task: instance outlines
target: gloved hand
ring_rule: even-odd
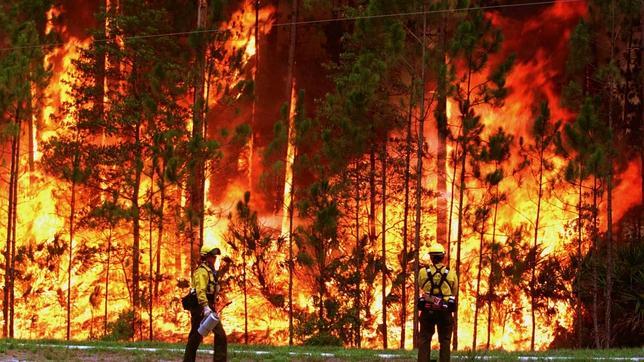
[[[203,308],[203,316],[205,317],[209,316],[213,312],[209,306],[207,306]]]
[[[452,312],[456,310],[456,302],[454,297],[450,297],[446,303],[447,311]]]
[[[422,297],[420,297],[417,302],[417,308],[418,310],[422,310],[426,309],[426,302],[424,298]]]

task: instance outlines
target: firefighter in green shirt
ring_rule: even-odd
[[[194,270],[192,280],[192,287],[194,290],[198,304],[190,309],[191,319],[191,327],[184,355],[184,362],[190,362],[195,361],[197,350],[203,338],[203,337],[198,331],[200,323],[203,319],[212,313],[216,313],[214,308],[216,295],[219,291],[216,272],[214,268],[214,264],[217,256],[221,254],[220,249],[208,244],[204,244],[200,249],[201,262],[198,267]],[[214,335],[214,362],[221,362],[226,361],[227,357],[227,342],[226,335],[220,321],[213,329]]]
[[[418,279],[421,296],[418,302],[420,329],[418,347],[418,362],[430,362],[431,340],[436,328],[438,332],[438,338],[440,346],[440,362],[450,361],[450,344],[453,327],[453,318],[452,314],[456,309],[456,296],[458,285],[456,273],[448,269],[443,263],[445,251],[441,244],[433,244],[429,249],[429,258],[432,262],[418,270]]]

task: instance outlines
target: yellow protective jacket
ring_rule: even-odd
[[[442,297],[444,301],[448,301],[449,298],[453,296],[455,297],[458,286],[458,280],[455,272],[451,271],[441,263],[423,268],[419,271],[419,286],[424,293],[427,293],[433,296]]]
[[[192,277],[192,288],[195,289],[199,305],[203,308],[207,306],[213,307],[214,303],[215,295],[217,292],[217,283],[215,277],[215,270],[205,263],[201,263],[195,270]]]

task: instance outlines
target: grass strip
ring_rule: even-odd
[[[229,349],[229,355],[233,361],[241,360],[282,361],[365,361],[384,360],[413,361],[416,357],[416,351],[402,350],[372,350],[334,347],[284,346],[248,345],[230,344]],[[33,352],[60,349],[75,350],[88,352],[131,353],[141,356],[147,355],[154,358],[182,356],[185,345],[181,343],[154,342],[72,341],[51,340],[47,339],[40,340],[2,339],[0,343],[0,352],[16,350],[23,350]],[[452,359],[462,361],[595,361],[639,361],[644,362],[644,348],[635,349],[583,350],[556,350],[535,352],[515,351],[511,352],[501,351],[473,352],[461,351],[452,354]],[[212,353],[211,345],[202,345],[199,352],[204,355]],[[437,351],[433,351],[433,356],[437,356]]]

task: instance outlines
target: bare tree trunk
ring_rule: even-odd
[[[419,297],[419,289],[418,274],[419,270],[420,228],[422,214],[421,209],[422,181],[422,163],[424,139],[425,105],[425,86],[426,78],[425,73],[426,51],[426,40],[427,18],[425,2],[423,0],[423,13],[422,40],[421,44],[422,48],[421,65],[421,96],[419,102],[419,115],[417,160],[416,198],[415,221],[414,258],[414,301],[417,301]],[[418,347],[418,313],[414,311],[414,335],[413,340],[414,347]]]
[[[601,348],[600,331],[599,327],[598,296],[599,292],[598,287],[598,279],[597,260],[599,256],[598,249],[598,226],[597,203],[597,177],[594,175],[593,186],[593,241],[591,249],[592,276],[593,282],[592,290],[593,288],[592,313],[594,334],[595,348]]]
[[[154,190],[154,174],[158,160],[154,156],[150,182],[149,194],[150,210],[150,215],[148,224],[149,230],[149,270],[148,293],[148,303],[149,325],[149,340],[153,341],[153,302],[154,304],[153,295],[154,286],[153,275],[153,228],[154,206],[153,200]]]
[[[176,192],[175,199],[179,207],[175,208],[173,214],[175,222],[177,226],[174,231],[175,248],[174,259],[174,265],[176,270],[184,272],[183,263],[182,259],[184,254],[186,245],[183,241],[181,233],[182,233],[182,228],[178,226],[181,224],[182,214],[181,210],[185,205],[183,201],[183,197],[186,187],[182,183],[176,184],[175,194]],[[193,272],[191,268],[188,271],[191,277]]]
[[[467,149],[464,145],[463,147],[461,159],[461,169],[459,187],[459,195],[458,218],[457,241],[456,269],[456,273],[460,278],[461,250],[461,243],[463,231],[462,223],[463,213],[463,206],[465,186],[465,172]],[[454,312],[453,348],[456,351],[458,347],[458,307]],[[457,302],[459,297],[460,282],[455,295]]]
[[[250,127],[251,131],[249,136],[248,153],[248,169],[247,190],[253,194],[253,185],[252,181],[253,177],[254,134],[256,120],[256,112],[258,100],[257,87],[257,78],[259,62],[259,35],[258,31],[259,25],[259,16],[260,0],[254,1],[255,15],[254,34],[255,40],[255,49],[253,73],[252,72],[253,80],[253,96]]]
[[[355,318],[355,344],[359,349],[361,345],[361,312],[362,308],[361,301],[361,283],[362,277],[361,273],[362,257],[362,243],[360,235],[360,172],[359,161],[356,161],[355,170],[355,189],[356,211],[355,216],[356,238],[356,284],[354,300]]]
[[[21,120],[17,113],[16,118],[17,127],[16,142],[16,146],[13,163],[15,175],[13,185],[13,200],[11,203],[12,207],[11,234],[11,254],[10,258],[11,262],[10,275],[9,316],[9,337],[14,339],[14,331],[15,295],[15,274],[16,251],[17,215],[18,193],[20,158],[20,140]]]
[[[644,44],[644,6],[640,6],[640,51],[639,57],[640,61],[640,67],[644,66],[644,58],[643,54]],[[644,82],[640,82],[640,93],[639,97],[640,101],[639,107],[640,109],[640,130],[639,128],[640,140],[644,137],[644,102],[641,100],[644,100]],[[644,204],[644,146],[640,145],[640,171],[641,199],[640,204]]]
[[[248,314],[247,291],[247,271],[246,273],[247,265],[247,260],[246,256],[247,252],[247,244],[248,236],[246,230],[244,232],[244,237],[242,249],[242,262],[243,266],[242,275],[242,284],[244,303],[244,343],[248,345]]]
[[[387,332],[387,312],[386,289],[386,274],[387,270],[386,261],[386,205],[387,201],[386,194],[387,155],[387,135],[385,137],[382,154],[382,226],[381,237],[382,243],[381,247],[382,269],[382,304],[383,308],[382,313],[382,320],[383,326],[382,330],[383,334],[383,349],[388,349]]]
[[[293,200],[295,191],[294,189],[294,185],[292,185],[291,190],[291,197],[289,203],[289,227],[288,231],[289,245],[289,346],[293,345],[294,326],[293,323],[293,276],[294,270],[293,247],[293,228],[294,208],[294,204]]]
[[[480,283],[481,279],[482,263],[483,256],[484,238],[484,229],[483,224],[481,225],[480,236],[479,257],[478,264],[477,279],[475,299],[475,308],[474,319],[473,334],[472,351],[476,351],[477,343],[478,321],[479,309]]]
[[[67,298],[66,331],[66,340],[70,341],[71,337],[71,320],[70,322],[71,314],[71,282],[73,259],[73,251],[74,229],[74,224],[76,201],[76,181],[72,175],[71,194],[70,208],[69,225],[69,251],[67,283]]]
[[[534,351],[536,326],[535,313],[535,285],[536,281],[535,278],[538,241],[538,236],[540,219],[541,205],[543,194],[543,174],[544,158],[543,149],[540,149],[539,159],[540,163],[539,170],[538,198],[534,232],[533,255],[531,270],[530,292],[531,302],[531,320],[532,324],[531,331],[531,351]]]
[[[295,48],[297,37],[297,24],[298,0],[293,0],[291,11],[291,29],[290,40],[288,50],[288,66],[286,78],[286,86],[287,110],[296,109],[293,106],[295,89],[295,85],[293,79],[293,74],[295,67]],[[289,335],[288,340],[289,346],[293,345],[293,254],[293,243],[292,239],[293,233],[293,183],[291,178],[290,192],[290,198],[288,208],[289,216],[289,232],[288,236],[289,240],[289,306],[288,325]],[[290,128],[295,126],[295,119],[291,126],[291,117],[294,117],[294,111],[293,115],[289,114],[289,134],[295,135],[295,131]],[[289,137],[289,143],[288,147],[291,147],[290,142],[295,142]],[[292,163],[291,165],[291,176],[292,178]],[[254,40],[257,44],[257,39]],[[295,158],[295,153],[292,157]],[[285,184],[284,187],[289,186]]]
[[[189,185],[190,189],[189,219],[190,217],[189,228],[190,258],[191,272],[196,266],[199,253],[199,249],[202,243],[202,233],[204,205],[204,183],[205,163],[199,151],[199,154],[194,161],[190,171]],[[206,100],[204,99],[205,83],[205,66],[206,48],[204,40],[200,38],[196,51],[196,77],[194,85],[194,93],[192,138],[200,146],[204,138],[204,111]],[[206,29],[207,25],[208,0],[197,0],[198,7],[197,18],[197,30]]]
[[[32,90],[30,87],[29,94],[29,99],[25,102],[26,110],[26,116],[28,124],[27,130],[28,132],[28,169],[30,173],[33,173],[35,169],[34,167],[35,157],[34,153],[35,151],[34,138],[35,134],[34,117],[34,112],[32,104],[32,100],[34,99],[34,95],[32,94]],[[34,181],[33,174],[30,174],[30,184]]]
[[[450,202],[447,238],[447,266],[451,265],[450,260],[451,262],[451,237],[453,216],[454,198],[454,191],[456,183],[456,177],[458,166],[456,158],[459,148],[459,143],[455,141],[455,146],[453,164],[453,170],[451,183]]]
[[[578,348],[582,348],[583,338],[582,330],[583,326],[582,320],[581,297],[581,274],[582,252],[582,223],[583,217],[582,208],[583,196],[582,192],[583,180],[583,165],[580,165],[580,170],[578,194],[578,235],[577,254],[578,258],[577,279],[577,328]]]
[[[165,195],[166,191],[165,178],[165,171],[166,165],[165,161],[162,161],[162,165],[159,174],[160,199],[159,212],[159,219],[157,229],[158,235],[157,235],[156,258],[156,269],[154,287],[154,297],[158,302],[159,296],[159,284],[161,280],[161,274],[160,270],[161,264],[161,245],[163,241],[164,229],[164,221]]]
[[[110,224],[108,237],[107,254],[106,274],[105,287],[104,313],[104,335],[107,335],[108,321],[108,306],[109,288],[110,268],[111,256],[112,236],[113,226]]]
[[[468,135],[463,132],[463,125],[461,125],[461,131],[460,131],[462,139],[461,144],[462,149],[461,164],[461,169],[459,191],[458,226],[457,237],[457,250],[456,273],[460,278],[461,250],[461,244],[463,233],[463,229],[462,225],[463,221],[463,205],[466,185],[465,180],[466,163],[468,142],[467,139]],[[467,99],[467,108],[466,112],[470,112],[471,105],[470,100],[470,96],[472,91],[471,87],[472,69],[472,61],[471,56],[468,60]],[[453,350],[458,350],[458,306],[454,312],[453,345]],[[455,296],[457,301],[458,301],[461,282],[459,283]]]
[[[490,348],[490,342],[492,322],[491,314],[492,308],[492,301],[494,290],[494,269],[492,265],[491,265],[489,277],[488,288],[489,288],[488,295],[488,311],[487,336],[486,349],[489,350]],[[498,213],[499,195],[499,188],[497,184],[496,188],[495,205],[493,220],[493,227],[491,245],[495,245],[497,218]]]
[[[133,322],[133,330],[135,336],[137,330],[138,308],[140,304],[139,293],[139,286],[140,274],[139,270],[140,238],[140,220],[139,193],[141,184],[142,168],[143,163],[142,156],[140,135],[141,131],[141,124],[138,120],[136,125],[135,150],[135,175],[132,194],[133,236],[132,284],[132,303],[134,315]]]
[[[3,337],[13,338],[13,299],[15,255],[15,221],[17,217],[16,212],[18,175],[19,169],[20,126],[20,105],[17,104],[14,123],[16,126],[15,133],[12,138],[11,143],[10,175],[9,186],[8,209],[6,230],[7,238],[5,254],[5,282],[3,300],[3,317],[4,321],[3,328]]]
[[[377,244],[376,227],[376,181],[375,177],[376,171],[376,160],[375,153],[376,153],[374,144],[372,143],[369,154],[369,202],[368,225],[368,229],[369,247],[375,249]],[[365,303],[364,307],[368,318],[370,311],[370,305]]]
[[[9,191],[7,211],[6,237],[5,260],[5,282],[3,290],[3,337],[6,338],[9,336],[9,310],[10,298],[11,276],[11,249],[12,236],[13,204],[13,186],[16,175],[14,170],[15,166],[14,164],[16,148],[16,136],[14,135],[11,141],[10,175],[9,184]]]
[[[294,102],[293,95],[295,91],[293,77],[295,62],[296,38],[298,11],[298,0],[293,0],[291,11],[291,24],[287,76],[287,87],[286,91],[287,101],[287,109],[290,110],[295,108],[292,103]],[[293,336],[294,332],[293,321],[293,298],[292,294],[293,284],[293,244],[292,239],[293,217],[293,206],[294,186],[291,178],[290,192],[290,199],[288,204],[289,222],[288,220],[289,254],[289,345],[293,346]],[[291,126],[291,114],[289,114],[289,134],[296,135],[290,127],[294,127],[294,122]],[[290,142],[295,142],[289,137],[289,143],[288,147],[291,147]],[[288,186],[285,181],[285,194]],[[292,163],[291,165],[291,177],[292,175]],[[257,23],[257,12],[256,14],[256,25]],[[259,0],[256,5],[259,6]],[[256,37],[258,36],[256,28]],[[258,44],[258,38],[255,43]],[[293,153],[293,158],[296,156]]]
[[[409,104],[406,143],[404,186],[404,202],[403,231],[402,240],[403,244],[402,259],[401,263],[402,271],[401,310],[401,332],[400,349],[405,349],[405,339],[407,311],[407,266],[408,262],[407,258],[408,254],[408,226],[409,204],[409,195],[410,191],[409,184],[410,179],[411,147],[412,139],[411,132],[413,116],[413,88],[414,80],[412,77],[411,84],[410,99]]]
[[[284,205],[282,225],[282,234],[287,230],[289,241],[289,343],[292,345],[294,331],[293,326],[292,292],[293,284],[293,243],[292,239],[293,235],[294,194],[294,182],[293,167],[296,155],[296,130],[295,126],[296,116],[296,106],[294,98],[295,86],[294,82],[291,82],[291,90],[289,100],[288,128],[287,145],[287,150],[285,166],[286,170],[284,184]]]
[[[613,273],[612,246],[612,195],[613,159],[612,155],[613,143],[612,135],[613,127],[613,82],[612,75],[609,74],[608,116],[609,126],[608,124],[611,137],[609,141],[608,167],[607,184],[607,223],[606,242],[607,264],[605,296],[606,303],[605,312],[605,348],[610,348],[612,335],[611,328],[612,294],[612,277]],[[615,2],[611,0],[611,51],[610,60],[612,64],[614,56],[616,38],[615,25]],[[641,36],[644,37],[644,32]]]
[[[446,33],[446,13],[442,14],[439,29],[439,36],[438,40],[440,48],[439,60],[441,63],[441,68],[438,75],[437,86],[437,102],[435,113],[435,117],[437,124],[438,135],[437,146],[437,156],[436,160],[437,164],[437,213],[436,242],[449,248],[447,241],[447,220],[446,165],[447,151],[446,146],[448,133],[447,116],[446,110],[447,104],[447,88],[445,56],[447,48]],[[447,265],[449,266],[449,260]]]

